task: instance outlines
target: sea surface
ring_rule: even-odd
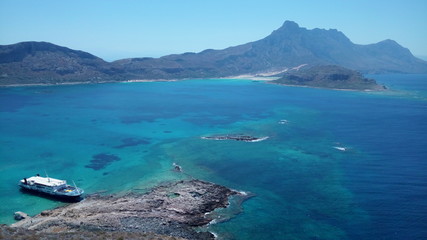
[[[232,207],[227,211],[217,212],[222,218],[204,229],[216,233],[220,239],[377,239],[427,239],[427,75],[373,75],[374,79],[390,88],[385,92],[357,92],[281,86],[258,81],[221,79],[190,80],[173,82],[119,83],[112,84],[0,88],[0,219],[0,223],[13,224],[13,213],[20,210],[34,216],[43,210],[60,206],[64,203],[21,192],[17,186],[18,180],[38,173],[74,182],[88,193],[119,194],[130,191],[143,192],[162,182],[193,177],[221,184],[254,195],[240,205],[238,200],[232,200]],[[218,134],[245,134],[257,137],[269,136],[268,140],[257,142],[223,141],[205,140],[200,137]],[[172,172],[172,163],[181,165],[185,173]]]

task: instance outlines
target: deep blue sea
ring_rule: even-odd
[[[207,230],[215,232],[221,239],[294,239],[309,240],[358,239],[427,239],[427,75],[373,75],[374,79],[390,88],[385,92],[359,92],[279,86],[260,81],[215,79],[191,80],[172,82],[118,83],[112,84],[0,88],[0,223],[13,223],[13,213],[18,210],[34,215],[45,209],[57,207],[64,203],[27,194],[19,191],[17,184],[20,179],[39,173],[75,182],[88,193],[124,193],[129,191],[142,192],[162,182],[193,177],[218,183],[237,190],[255,194],[240,206],[233,205],[233,211],[219,213],[233,215],[232,219],[207,226]],[[204,140],[199,137],[220,134],[242,134],[259,137],[268,136],[268,140],[257,142],[222,141]],[[182,166],[185,174],[170,171],[174,162]]]

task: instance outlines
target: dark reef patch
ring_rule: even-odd
[[[26,96],[14,94],[2,94],[0,97],[0,102],[3,104],[0,104],[0,112],[15,112],[22,108],[27,106],[30,105],[37,105],[34,98]]]
[[[133,124],[143,122],[143,121],[148,122],[155,122],[155,118],[148,116],[125,116],[127,117],[123,117],[120,119],[121,123],[126,124]]]
[[[91,168],[95,170],[99,170],[104,168],[108,165],[115,161],[117,161],[121,159],[121,158],[113,154],[100,153],[100,154],[93,155],[91,162],[87,165],[84,166],[87,168]]]
[[[51,152],[42,152],[44,153],[40,153],[39,156],[41,158],[50,158],[54,156],[55,155]]]
[[[130,138],[126,138],[121,140],[122,144],[115,146],[114,147],[114,148],[119,149],[127,147],[135,146],[143,144],[151,144],[149,143],[151,142],[146,139]]]

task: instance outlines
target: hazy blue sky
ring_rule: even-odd
[[[308,29],[319,28],[340,30],[356,44],[368,44],[391,38],[410,50],[416,56],[427,56],[427,0],[310,0],[160,0],[76,0],[70,1],[48,0],[0,0],[0,44],[9,44],[25,41],[46,41],[71,48],[89,52],[107,60],[112,60],[128,57],[156,57],[172,53],[197,52],[208,48],[219,49],[261,39],[282,25],[285,20],[291,20]]]

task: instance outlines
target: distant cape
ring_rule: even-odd
[[[131,58],[108,62],[89,53],[70,49],[45,42],[25,42],[9,45],[0,45],[0,85],[27,84],[55,84],[84,82],[89,83],[140,80],[200,78],[226,77],[247,74],[252,75],[282,72],[300,65],[336,65],[359,71],[363,73],[427,73],[427,62],[413,56],[410,51],[392,40],[385,40],[378,43],[366,45],[353,44],[342,32],[336,30],[314,29],[310,30],[300,27],[296,22],[286,21],[280,28],[274,31],[268,36],[260,40],[220,50],[209,49],[198,53],[188,53],[168,55],[160,58]]]
[[[318,66],[308,67],[304,66],[287,71],[278,79],[270,81],[271,83],[295,86],[300,86],[322,88],[326,88],[340,90],[374,91],[382,91],[388,89],[384,86],[380,85],[373,79],[364,78],[359,72],[335,65],[320,65]]]

